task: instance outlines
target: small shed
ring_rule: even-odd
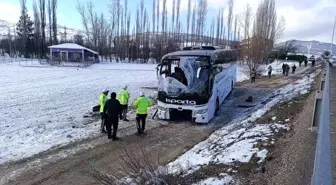
[[[62,43],[64,44],[55,45],[47,47],[50,49],[50,60],[53,61],[53,60],[65,62],[81,62],[88,61],[95,62],[99,62],[98,52],[96,52],[92,50],[77,44],[73,43]]]

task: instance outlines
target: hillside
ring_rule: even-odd
[[[302,53],[307,54],[308,52],[307,46],[310,44],[312,45],[310,52],[312,54],[317,55],[321,55],[324,51],[329,50],[330,46],[330,43],[328,43],[317,41],[311,41],[293,40],[288,40],[290,41],[294,41],[294,44],[298,46],[299,53]],[[336,54],[336,46],[334,43],[332,49],[334,54],[335,52]]]

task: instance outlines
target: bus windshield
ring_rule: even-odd
[[[161,66],[160,70],[159,85],[159,91],[163,91],[167,93],[168,96],[175,97],[179,96],[182,94],[189,94],[206,95],[209,82],[209,58],[205,57],[200,57],[194,56],[190,57],[188,56],[186,57],[178,57],[178,59],[171,59],[163,60]],[[198,79],[197,77],[197,72],[199,68],[203,68],[202,69]]]

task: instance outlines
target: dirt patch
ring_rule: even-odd
[[[256,120],[256,123],[261,124],[267,124],[271,122],[277,122],[275,123],[285,124],[289,122],[291,122],[297,118],[298,113],[302,112],[303,109],[309,95],[310,94],[306,95],[303,95],[286,102],[283,102],[271,108],[267,114],[260,118]]]
[[[33,170],[26,171],[13,181],[11,181],[7,184],[49,184],[47,185],[56,184],[97,184],[94,180],[82,173],[86,168],[86,161],[102,167],[109,165],[110,166],[118,167],[116,161],[119,156],[115,156],[114,151],[118,150],[119,146],[122,145],[130,148],[139,146],[154,153],[160,153],[160,157],[163,162],[166,163],[170,160],[176,158],[182,153],[209,136],[211,132],[207,127],[198,126],[194,126],[190,124],[181,124],[174,125],[165,125],[149,130],[146,136],[141,136],[131,135],[123,138],[115,144],[115,142],[109,142],[103,145],[76,154],[72,156],[58,161],[45,166],[42,166]]]

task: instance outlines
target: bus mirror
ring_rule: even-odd
[[[201,72],[202,68],[200,66],[197,70],[197,79],[201,78],[200,77]]]

